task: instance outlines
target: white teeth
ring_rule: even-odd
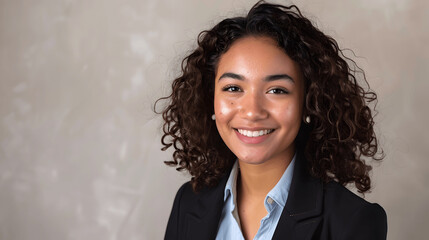
[[[243,135],[249,137],[257,137],[271,133],[271,132],[275,130],[272,129],[268,130],[252,131],[248,130],[238,129],[238,132]]]

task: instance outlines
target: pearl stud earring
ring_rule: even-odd
[[[311,121],[311,120],[310,116],[306,116],[305,121],[305,123],[309,124]]]

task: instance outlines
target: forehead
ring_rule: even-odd
[[[282,48],[280,48],[274,40],[268,37],[256,37],[250,36],[238,40],[233,43],[227,52],[220,57],[216,74],[216,80],[222,74],[226,72],[232,72],[244,75],[251,75],[261,77],[270,74],[279,74],[286,73],[295,76],[296,78],[300,77],[300,66],[295,62],[286,54]]]

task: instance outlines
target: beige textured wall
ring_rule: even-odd
[[[38,0],[0,0],[0,239],[13,240],[42,239],[46,240],[63,239],[161,239],[176,190],[187,178],[161,163],[169,159],[171,152],[160,152],[160,119],[152,113],[151,106],[156,98],[168,93],[170,81],[177,72],[180,59],[194,44],[197,33],[222,18],[237,13],[245,13],[254,1],[146,0]],[[429,165],[427,159],[429,152],[429,141],[427,136],[429,73],[429,5],[425,0],[325,1],[312,1],[296,0],[296,4],[306,13],[310,15],[324,31],[339,40],[341,46],[352,48],[359,57],[358,62],[365,70],[371,85],[379,94],[377,129],[387,156],[383,163],[375,167],[374,175],[375,187],[367,199],[381,203],[387,211],[389,220],[389,240],[424,239],[429,221]]]

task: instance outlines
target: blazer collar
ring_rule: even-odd
[[[227,180],[229,176],[229,170],[223,177],[217,186],[213,188],[208,189],[204,189],[200,192],[196,194],[197,198],[196,204],[191,211],[188,212],[186,218],[186,239],[215,239],[217,232],[222,210],[224,201],[224,191]]]
[[[306,160],[301,152],[297,152],[294,172],[287,202],[278,223],[272,239],[311,239],[321,220],[322,207],[323,201],[323,186],[321,181],[310,176],[306,168]],[[188,212],[187,219],[187,235],[186,239],[215,239],[224,201],[224,190],[229,174],[229,170],[216,187],[209,189],[205,189],[197,194],[198,199],[196,205],[192,211]]]
[[[318,226],[321,221],[322,208],[323,204],[323,185],[321,181],[310,176],[306,167],[307,162],[304,156],[303,152],[298,152],[293,177],[287,202],[278,223],[272,239],[311,239]]]

